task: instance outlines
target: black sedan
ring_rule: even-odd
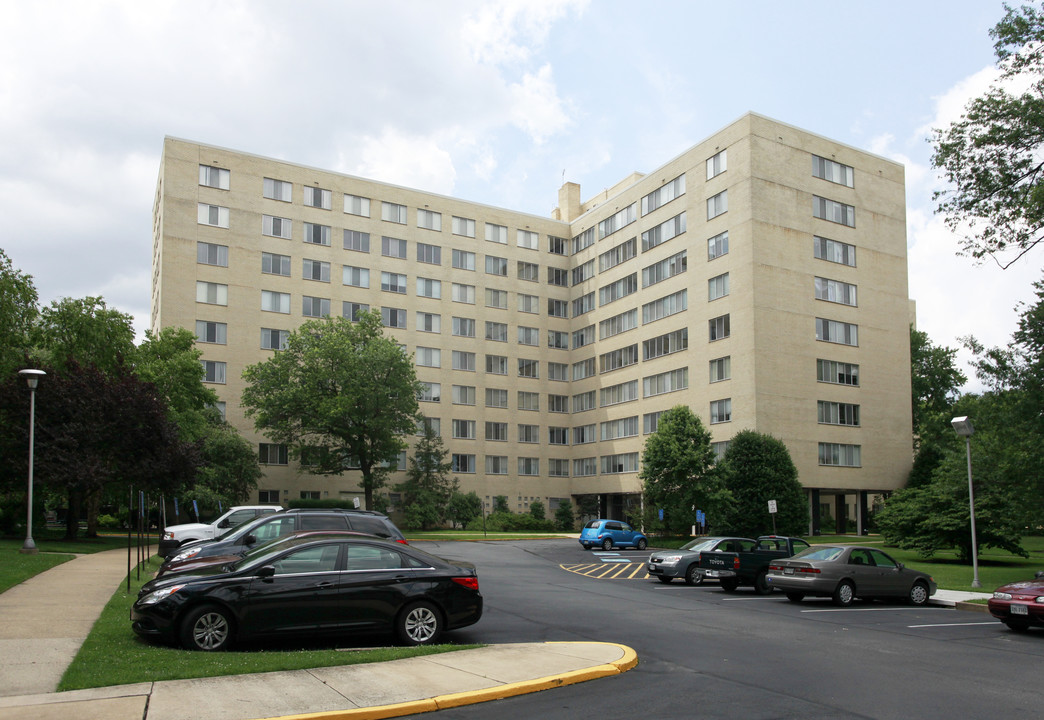
[[[446,631],[474,624],[481,618],[483,603],[474,566],[467,563],[452,563],[414,548],[371,536],[305,536],[272,546],[271,551],[249,554],[235,563],[202,567],[197,572],[157,578],[144,585],[131,611],[132,629],[140,635],[178,641],[187,648],[209,651],[224,650],[240,639],[267,637],[291,637],[304,634],[345,634],[374,631],[393,632],[406,645],[432,644]]]

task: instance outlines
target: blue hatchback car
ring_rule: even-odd
[[[588,522],[581,531],[579,542],[586,551],[599,545],[603,550],[609,550],[615,547],[633,547],[639,550],[646,550],[649,541],[646,536],[623,521],[603,519],[596,519]]]

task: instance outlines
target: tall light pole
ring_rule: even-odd
[[[27,535],[20,552],[24,554],[36,554],[38,550],[32,538],[33,496],[34,450],[35,422],[35,391],[39,381],[47,373],[36,369],[24,369],[19,371],[19,375],[25,379],[30,391],[29,457],[28,475],[27,514]]]
[[[973,577],[972,587],[977,588],[982,587],[979,579],[977,559],[977,546],[972,478],[972,472],[970,448],[970,438],[974,431],[972,423],[967,416],[952,418],[951,423],[958,436],[963,437],[966,442],[967,468],[969,496],[970,520],[972,547]]]

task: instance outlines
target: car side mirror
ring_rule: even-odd
[[[269,565],[261,567],[257,570],[256,576],[260,578],[272,578],[275,574],[275,570],[274,566]]]
[[[899,562],[897,562],[896,568],[900,571],[904,569],[905,569],[905,567],[903,563]]]
[[[247,534],[244,539],[244,544],[249,546],[255,544],[257,541],[257,537],[252,534]]]
[[[1044,571],[1037,571],[1034,576],[1036,578],[1044,578]]]
[[[228,527],[230,521],[226,518],[219,522],[217,526],[219,528],[223,528]]]

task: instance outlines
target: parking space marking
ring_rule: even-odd
[[[932,609],[948,609],[946,608],[931,608],[922,606],[920,607],[891,607],[869,608],[841,608],[819,609],[809,609],[800,611],[803,613],[820,613],[843,612],[874,612],[897,611],[905,610],[910,611],[918,611]]]
[[[635,563],[622,559],[626,562],[615,560],[593,563],[569,564],[559,564],[560,568],[568,572],[597,579],[606,579],[645,580],[651,578],[645,570],[645,562]]]
[[[967,622],[964,623],[927,624],[915,625],[906,626],[909,628],[922,628],[945,627],[974,626],[981,625],[987,625],[994,626],[998,625],[998,622]]]

